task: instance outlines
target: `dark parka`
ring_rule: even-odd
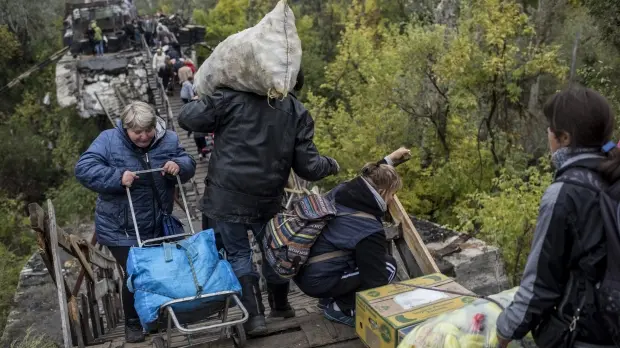
[[[132,246],[138,244],[125,189],[120,182],[125,171],[137,171],[145,169],[140,159],[147,161],[146,165],[152,168],[162,167],[167,161],[172,161],[179,165],[181,182],[186,182],[194,175],[196,163],[180,145],[177,134],[164,128],[162,124],[158,123],[156,135],[149,149],[140,149],[131,141],[119,122],[116,128],[102,132],[80,158],[76,164],[75,173],[77,180],[86,187],[98,193],[95,215],[95,224],[97,239],[101,245],[114,246]],[[161,212],[157,205],[147,174],[143,174],[131,185],[131,193],[139,229],[142,240],[160,236]],[[155,173],[153,177],[164,211],[171,214],[173,207],[173,197],[176,178]]]
[[[596,170],[604,157],[598,154],[579,154],[567,160],[556,173],[556,181],[549,186],[543,196],[531,249],[520,286],[511,305],[504,310],[497,320],[497,329],[500,336],[511,339],[521,339],[529,332],[549,320],[549,316],[557,316],[556,308],[565,301],[564,313],[572,317],[581,299],[585,296],[585,305],[578,322],[578,341],[592,344],[611,345],[610,334],[602,327],[592,294],[584,291],[586,282],[593,284],[600,281],[605,268],[605,253],[601,254],[600,249],[605,247],[605,235],[597,192],[582,186],[563,182],[567,180],[582,183],[590,187],[605,189],[606,185]]]
[[[309,113],[299,101],[291,94],[282,100],[269,100],[264,96],[227,89],[217,89],[213,95],[189,103],[184,106],[179,117],[179,124],[184,130],[206,133],[214,133],[215,145],[210,160],[203,204],[206,208],[204,212],[211,219],[235,223],[264,223],[280,211],[285,187],[291,168],[302,178],[311,181],[316,181],[337,172],[337,165],[334,160],[320,155],[313,142],[314,123]]]

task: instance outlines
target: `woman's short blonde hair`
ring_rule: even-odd
[[[377,190],[384,190],[389,194],[394,194],[403,187],[402,178],[399,176],[394,167],[386,164],[371,163],[366,164],[363,168],[361,174],[363,178],[367,181]]]
[[[121,115],[121,121],[124,129],[140,130],[144,130],[148,131],[154,129],[157,123],[157,117],[154,109],[147,103],[140,101],[134,101],[125,107]]]

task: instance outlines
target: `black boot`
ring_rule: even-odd
[[[128,343],[139,343],[145,341],[145,336],[143,332],[143,329],[139,320],[140,319],[128,319],[125,325],[125,341]]]
[[[282,284],[267,284],[268,290],[268,299],[271,311],[269,316],[275,318],[290,318],[295,317],[295,311],[290,305],[288,301],[289,286],[290,284],[289,282]]]
[[[253,276],[244,276],[239,279],[242,287],[242,294],[241,301],[248,312],[249,316],[248,321],[243,325],[247,335],[252,336],[256,336],[265,335],[267,332],[264,313],[265,308],[262,302],[262,298],[257,278]]]

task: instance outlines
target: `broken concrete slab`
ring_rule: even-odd
[[[431,222],[415,219],[414,224],[423,238],[427,247],[437,262],[443,265],[442,272],[454,277],[458,283],[479,295],[489,295],[498,293],[511,287],[505,271],[505,267],[499,248],[487,244],[483,241],[445,228]]]
[[[58,104],[63,108],[75,105],[77,103],[78,87],[77,64],[71,55],[66,55],[57,63],[55,82],[56,82],[57,98]]]
[[[129,61],[128,58],[121,56],[105,56],[101,57],[95,57],[88,59],[80,60],[78,64],[78,71],[81,73],[93,73],[93,72],[106,74],[111,75],[117,75],[121,73],[126,73],[128,70]]]

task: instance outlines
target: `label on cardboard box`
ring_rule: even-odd
[[[438,273],[392,284],[358,293],[356,301],[356,326],[357,334],[369,348],[395,348],[405,334],[418,324],[428,319],[453,310],[461,308],[467,304],[473,302],[475,298],[434,291],[427,289],[417,289],[406,284],[456,291],[467,294],[472,293],[447,276]]]
[[[444,293],[436,291],[424,289],[417,289],[411,291],[396,295],[393,299],[393,301],[404,309],[407,310],[444,299],[450,298]]]

